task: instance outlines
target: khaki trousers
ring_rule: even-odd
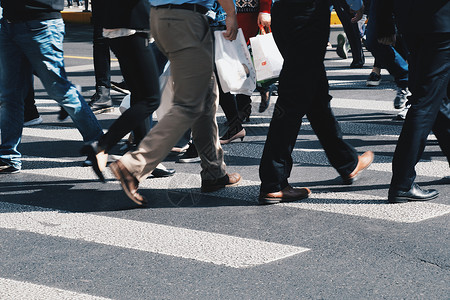
[[[217,101],[217,85],[213,73],[213,44],[211,32],[206,17],[196,12],[181,9],[151,8],[151,31],[159,48],[168,58],[171,64],[171,72],[174,82],[174,105],[141,142],[137,151],[129,152],[122,157],[121,161],[130,172],[140,181],[146,178],[165,157],[187,129],[191,128],[194,143],[201,159],[201,176],[203,180],[219,178],[225,176],[225,165],[223,159],[223,151],[220,145],[216,120]]]

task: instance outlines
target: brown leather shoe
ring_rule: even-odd
[[[202,180],[201,192],[213,192],[218,190],[222,188],[234,186],[239,184],[241,180],[241,175],[237,173],[234,173],[230,174],[226,174],[222,177],[214,180]]]
[[[367,151],[360,156],[358,156],[358,162],[356,167],[353,171],[353,172],[346,176],[341,176],[343,180],[344,184],[348,184],[349,185],[353,183],[358,177],[361,172],[370,166],[370,165],[373,161],[374,157],[374,153],[371,151]]]
[[[308,198],[311,194],[310,189],[305,187],[301,188],[294,188],[289,185],[282,190],[277,192],[265,193],[260,193],[259,198],[259,204],[274,204],[282,202],[291,202]]]
[[[139,182],[126,168],[118,159],[117,161],[110,164],[110,168],[114,175],[119,180],[124,191],[129,198],[133,201],[139,205],[143,205],[147,204],[147,200],[143,196],[138,193],[138,186]]]

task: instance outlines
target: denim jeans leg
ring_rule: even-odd
[[[67,79],[64,67],[63,48],[63,40],[65,31],[64,27],[64,23],[62,19],[55,19],[51,20],[41,21],[36,20],[23,23],[23,27],[19,35],[15,36],[16,42],[28,59],[44,86],[50,97],[58,102],[68,113],[81,134],[85,142],[96,140],[103,134],[101,127],[92,111],[74,85]]]
[[[0,22],[0,118],[1,143],[0,148],[0,159],[5,162],[12,164],[16,168],[21,168],[21,154],[17,149],[22,135],[24,111],[24,99],[32,82],[32,71],[31,66],[26,58],[12,39],[13,31],[12,24],[8,24],[3,18]]]

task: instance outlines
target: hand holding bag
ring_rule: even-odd
[[[252,50],[254,63],[256,72],[256,77],[257,81],[260,81],[279,77],[282,67],[284,61],[282,56],[277,47],[271,32],[267,33],[265,32],[264,28],[260,27],[261,34],[254,37],[250,38],[250,42]]]
[[[256,75],[249,51],[241,28],[239,28],[237,37],[235,41],[226,40],[223,35],[223,31],[215,31],[215,63],[219,79],[223,92],[229,92],[233,94],[243,94],[251,96],[256,87]]]

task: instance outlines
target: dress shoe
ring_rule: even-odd
[[[108,154],[103,150],[99,149],[98,144],[98,142],[93,142],[91,143],[86,144],[81,148],[80,153],[87,156],[87,160],[84,162],[89,161],[90,161],[92,165],[92,167],[95,173],[99,178],[101,182],[106,182],[103,173],[106,167],[108,158]]]
[[[110,164],[110,168],[114,175],[119,180],[124,191],[129,198],[137,204],[141,206],[147,204],[147,200],[143,196],[138,193],[138,188],[139,182],[127,169],[121,162],[122,161],[118,160]]]
[[[371,151],[367,151],[360,156],[358,156],[358,162],[356,168],[349,175],[345,176],[341,176],[344,184],[348,184],[349,185],[356,181],[360,173],[368,167],[369,167],[372,162],[374,158],[374,153]]]
[[[228,187],[235,186],[239,184],[241,180],[241,178],[240,174],[236,173],[231,173],[233,174],[226,174],[222,177],[217,179],[211,180],[202,180],[201,191],[202,192],[213,192],[223,188]]]
[[[233,133],[231,130],[228,130],[225,134],[225,135],[220,138],[220,144],[227,144],[239,138],[240,138],[242,142],[246,134],[246,132],[244,128],[241,129],[241,130],[234,134]]]
[[[439,192],[435,189],[425,190],[415,183],[413,183],[411,189],[407,191],[391,190],[389,191],[388,200],[389,203],[405,203],[409,201],[426,201],[434,199],[439,196]]]
[[[268,108],[270,103],[270,99],[272,95],[272,90],[273,92],[274,85],[271,85],[267,91],[263,91],[260,93],[261,97],[261,100],[259,108],[259,113],[263,113]]]
[[[291,202],[308,198],[311,194],[310,189],[306,188],[294,188],[289,185],[288,186],[281,190],[282,191],[267,193],[260,193],[259,198],[259,204],[274,204],[282,202]]]
[[[174,169],[168,169],[164,166],[162,164],[158,164],[158,165],[152,172],[153,177],[157,178],[168,177],[173,176],[176,172],[176,170]]]

